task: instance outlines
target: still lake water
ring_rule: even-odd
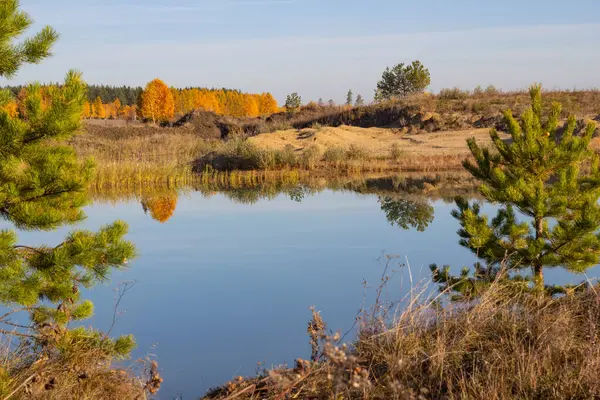
[[[120,282],[135,280],[136,284],[124,297],[119,309],[127,311],[118,321],[112,335],[133,333],[138,343],[133,359],[152,353],[156,355],[165,381],[160,392],[160,399],[194,398],[238,375],[253,375],[258,361],[265,366],[292,364],[296,357],[309,358],[310,354],[306,329],[312,304],[321,312],[331,330],[344,332],[351,328],[364,296],[363,280],[377,287],[384,266],[378,259],[384,253],[405,256],[410,263],[414,280],[429,279],[429,263],[449,264],[458,269],[475,261],[474,255],[457,244],[458,222],[449,216],[454,204],[423,199],[416,202],[433,212],[433,220],[423,232],[391,225],[377,196],[344,192],[324,191],[307,197],[299,202],[284,194],[252,204],[240,204],[221,194],[205,197],[199,193],[180,194],[175,212],[166,223],[159,223],[145,213],[139,201],[129,200],[112,204],[98,203],[86,208],[87,220],[76,228],[95,229],[118,218],[130,224],[128,239],[135,243],[139,254],[127,270],[114,273],[110,284],[97,286],[84,296],[95,302],[95,315],[88,323],[101,330],[108,330],[111,324],[114,304],[114,288]],[[57,244],[71,228],[48,233],[20,232],[20,242],[28,244]],[[398,298],[409,289],[407,268],[397,273],[389,288]],[[547,273],[549,283],[579,283],[583,278],[555,270]],[[407,217],[415,217],[415,209],[409,208]],[[598,276],[599,269],[595,268],[587,275]]]

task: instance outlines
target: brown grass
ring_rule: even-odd
[[[600,348],[597,344],[600,334],[600,297],[593,290],[562,298],[539,297],[524,293],[515,293],[514,288],[496,285],[473,304],[440,304],[439,298],[424,297],[414,292],[405,300],[403,311],[397,314],[380,310],[391,310],[384,304],[376,304],[375,311],[361,318],[359,338],[352,346],[339,345],[339,336],[329,336],[322,331],[317,360],[307,361],[298,359],[293,369],[279,368],[267,372],[257,378],[246,380],[239,378],[208,394],[207,399],[276,399],[291,398],[314,399],[533,399],[592,399],[600,396],[598,373],[600,366]]]
[[[55,348],[42,350],[41,347],[24,341],[20,345],[7,344],[2,351],[2,368],[0,368],[0,398],[15,400],[23,399],[32,400],[79,400],[88,399],[117,400],[128,399],[142,400],[148,398],[148,394],[156,392],[160,386],[162,379],[158,373],[157,364],[146,360],[137,363],[128,368],[112,366],[112,358],[99,348],[93,349],[74,341],[68,348]]]

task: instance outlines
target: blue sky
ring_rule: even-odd
[[[62,34],[53,58],[40,65],[26,67],[14,80],[14,84],[32,80],[59,81],[69,68],[80,69],[89,83],[141,85],[157,76],[174,86],[232,87],[254,92],[271,91],[281,102],[287,93],[298,91],[305,101],[320,98],[342,101],[349,87],[369,100],[383,69],[389,65],[419,59],[430,69],[432,76],[431,90],[454,86],[465,88],[490,84],[506,89],[523,88],[537,80],[549,88],[577,88],[600,87],[600,0],[547,1],[535,0],[520,1],[430,0],[412,1],[390,0],[120,0],[22,0],[22,5],[37,21],[36,28],[49,23]]]

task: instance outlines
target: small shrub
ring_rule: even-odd
[[[275,151],[267,150],[261,150],[257,152],[258,167],[261,169],[275,169],[278,165],[278,159],[277,155]]]
[[[469,92],[466,90],[462,90],[457,87],[453,87],[455,88],[447,89],[441,89],[439,96],[440,99],[455,100],[463,100],[469,97]]]
[[[496,96],[500,94],[500,92],[495,86],[491,85],[490,85],[486,87],[485,92],[484,92],[486,96]]]
[[[310,111],[319,111],[320,109],[319,105],[315,102],[314,101],[310,101],[309,103],[302,107],[303,110]]]
[[[398,144],[396,143],[394,143],[391,147],[390,151],[390,155],[391,159],[395,161],[399,161],[403,153]]]
[[[298,163],[298,159],[295,151],[292,145],[289,144],[284,147],[284,149],[278,152],[279,162],[282,166],[283,165],[290,167],[296,167]]]
[[[344,148],[335,146],[337,147],[332,147],[327,149],[324,154],[323,157],[326,162],[333,163],[338,163],[342,161],[346,158],[346,151]]]
[[[313,144],[304,150],[302,157],[302,163],[304,167],[310,170],[315,169],[316,165],[320,160],[321,156],[321,152],[318,146]]]
[[[368,152],[363,148],[357,145],[353,144],[349,147],[349,148],[347,152],[347,158],[353,160],[364,160],[368,158]]]

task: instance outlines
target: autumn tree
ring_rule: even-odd
[[[414,93],[422,92],[430,85],[430,75],[429,70],[424,67],[419,61],[413,61],[411,65],[399,64],[390,69],[389,67],[383,72],[381,80],[377,84],[377,88],[375,92],[375,98],[377,101],[388,100],[395,98],[402,98]]]
[[[92,108],[91,104],[87,101],[85,101],[83,107],[82,117],[86,119],[87,119],[91,118],[92,114]]]
[[[600,262],[600,174],[598,166],[599,157],[589,146],[596,126],[591,122],[579,132],[575,118],[571,116],[564,127],[559,127],[561,105],[556,103],[551,106],[548,114],[544,115],[543,109],[541,87],[536,85],[530,89],[531,107],[524,111],[519,122],[508,109],[503,115],[511,140],[503,140],[495,130],[490,131],[493,148],[479,145],[473,137],[467,141],[474,161],[467,159],[462,165],[481,182],[480,193],[490,202],[500,207],[495,218],[489,219],[478,202],[471,203],[462,199],[457,200],[458,209],[452,214],[460,221],[460,244],[472,251],[481,262],[477,264],[473,276],[466,270],[458,277],[450,276],[448,268],[440,269],[432,265],[435,280],[468,296],[478,293],[496,279],[533,283],[534,290],[541,291],[545,289],[544,269],[560,267],[574,273],[582,273]],[[531,270],[532,277],[518,275],[524,270]],[[552,293],[566,288],[546,288]]]
[[[166,84],[159,79],[155,79],[148,83],[141,95],[141,113],[144,118],[152,119],[153,122],[167,120],[173,117],[175,112],[175,106],[172,92]]]
[[[279,108],[277,102],[271,93],[262,93],[260,96],[260,103],[259,110],[261,115],[265,115],[272,114],[278,112]]]
[[[112,104],[114,108],[117,113],[117,115],[120,111],[122,107],[122,104],[119,98],[117,97],[113,102]]]
[[[1,334],[26,338],[19,346],[19,367],[17,372],[2,369],[0,376],[0,393],[3,398],[26,398],[24,384],[20,384],[19,369],[35,365],[37,371],[43,372],[44,365],[53,360],[57,363],[68,360],[77,349],[93,354],[94,365],[110,363],[112,356],[126,356],[135,344],[129,335],[114,340],[96,331],[70,325],[93,315],[93,303],[82,299],[82,290],[106,281],[113,269],[123,268],[135,252],[134,247],[123,238],[127,231],[126,223],[117,222],[101,228],[98,232],[79,230],[70,233],[59,245],[51,246],[17,244],[17,232],[6,227],[0,231],[0,303],[6,310],[0,318]],[[45,89],[36,84],[28,86],[23,101],[28,118],[11,117],[3,107],[14,99],[8,91],[0,91],[0,215],[5,222],[21,230],[47,231],[82,221],[84,217],[82,208],[87,202],[86,190],[93,173],[93,162],[77,160],[75,151],[66,142],[79,128],[87,88],[79,73],[69,71],[63,84]],[[17,44],[18,38],[33,24],[28,15],[20,10],[18,0],[0,1],[0,76],[9,77],[16,73],[21,65],[39,62],[48,56],[58,35],[48,26],[32,37]],[[17,317],[20,313],[27,313],[31,321]],[[13,343],[5,337],[3,343]],[[46,100],[47,108],[41,107]],[[16,347],[9,346],[7,352]]]
[[[103,103],[101,98],[98,96],[95,100],[93,106],[93,115],[95,118],[104,119],[106,118],[106,109]]]

